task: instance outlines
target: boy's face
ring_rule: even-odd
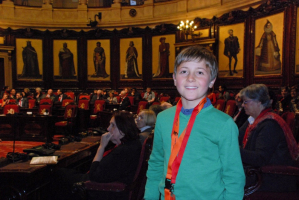
[[[206,95],[209,87],[212,88],[216,78],[213,80],[211,80],[211,73],[209,67],[206,66],[206,64],[205,60],[201,60],[200,62],[192,61],[188,62],[184,62],[179,65],[177,69],[176,75],[173,74],[174,84],[177,88],[178,92],[181,93],[183,106],[185,107],[184,102],[189,104],[195,107]]]

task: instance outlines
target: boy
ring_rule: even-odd
[[[155,128],[155,132],[153,150],[150,157],[144,199],[149,200],[153,199],[158,200],[161,193],[161,199],[192,200],[199,200],[203,199],[212,200],[220,199],[237,200],[241,200],[243,197],[245,181],[244,171],[242,165],[238,143],[238,130],[232,118],[212,106],[210,101],[206,96],[209,87],[212,88],[217,76],[218,69],[216,59],[211,52],[206,49],[199,46],[192,46],[183,50],[176,58],[173,79],[181,98],[177,105],[162,112],[158,116]]]

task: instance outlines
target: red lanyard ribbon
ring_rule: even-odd
[[[193,110],[193,111],[189,120],[186,127],[180,136],[181,137],[178,137],[179,129],[179,117],[182,107],[182,103],[180,99],[178,103],[177,104],[176,112],[175,114],[172,132],[171,135],[172,142],[171,147],[171,154],[169,159],[167,173],[165,183],[165,190],[164,188],[165,196],[165,200],[173,200],[175,199],[175,195],[173,193],[173,184],[175,184],[177,176],[182,159],[188,140],[191,133],[192,128],[197,115],[202,109],[207,100],[205,96],[200,102]]]

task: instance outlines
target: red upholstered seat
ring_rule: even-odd
[[[235,100],[228,100],[226,103],[226,105],[224,111],[225,113],[231,116],[233,116],[233,113],[234,115],[236,109],[236,105]]]
[[[53,101],[49,98],[45,97],[47,98],[44,98],[40,100],[40,104],[44,104],[42,103],[46,102],[50,104],[53,104]]]
[[[99,112],[104,110],[106,102],[104,101],[106,100],[96,100],[94,104],[93,114],[97,114]]]
[[[78,104],[78,108],[81,109],[88,110],[89,108],[89,104],[90,100],[88,99],[79,99]]]
[[[70,134],[71,132],[71,128],[73,128],[76,124],[75,117],[76,119],[77,113],[77,105],[76,105],[72,103],[70,104],[68,104],[65,108],[64,116],[64,120],[55,123],[55,127],[62,127],[64,130],[65,131]]]
[[[168,102],[170,98],[170,96],[164,96],[160,97],[160,103],[162,104],[164,102]]]
[[[28,99],[28,108],[30,109],[35,107],[36,105],[36,99]]]
[[[114,97],[116,97],[117,98],[117,102],[120,103],[120,99],[121,99],[119,95]]]
[[[62,105],[60,106],[65,107],[69,104],[74,102],[74,100],[72,99],[63,99],[62,101]]]
[[[11,99],[10,98],[9,103],[14,104],[16,103],[16,99]]]
[[[91,116],[90,114],[90,125],[93,127],[95,127],[99,125],[100,121],[100,117],[99,112],[103,111],[105,108],[105,104],[106,104],[105,100],[96,100],[94,104],[94,108],[92,114]]]
[[[79,99],[78,97],[79,100],[84,98],[90,100],[90,95],[85,93],[83,94],[79,94]]]
[[[217,100],[214,106],[216,109],[223,111],[225,106],[225,100],[223,99],[217,99]]]
[[[66,92],[63,94],[65,94],[70,98],[74,100],[75,100],[75,93],[73,92]]]
[[[126,96],[129,98],[131,105],[134,105],[134,96]]]
[[[155,101],[151,104],[154,105],[160,105],[160,103],[161,102]]]
[[[3,114],[10,114],[19,113],[19,106],[16,104],[6,104],[3,109]]]
[[[38,114],[43,115],[44,115],[44,114],[47,110],[51,116],[52,112],[52,104],[49,104],[45,102],[45,103],[39,105]]]
[[[295,114],[292,112],[286,112],[281,115],[281,116],[289,126],[293,133],[294,135],[295,127]]]
[[[245,188],[244,195],[244,200],[294,200],[298,200],[299,194],[299,190],[297,186],[297,191],[289,192],[276,192],[258,191],[263,181],[263,175],[261,174],[272,174],[273,176],[278,175],[285,175],[296,176],[298,181],[299,181],[299,167],[297,162],[297,166],[265,166],[258,168],[249,168],[245,170],[246,177],[247,176],[254,176],[256,177],[256,181],[254,185]]]
[[[146,101],[140,101],[138,104],[137,114],[139,114],[140,110],[141,112],[142,110],[147,108],[148,102]]]

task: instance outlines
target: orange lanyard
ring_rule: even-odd
[[[207,101],[206,96],[205,98],[200,101],[200,102],[193,110],[190,118],[185,129],[183,131],[180,137],[178,137],[179,129],[179,117],[182,107],[182,103],[180,99],[177,105],[171,136],[172,141],[171,146],[171,154],[169,159],[167,173],[165,183],[165,190],[164,188],[165,196],[165,200],[173,200],[175,199],[175,195],[173,193],[173,184],[175,184],[177,175],[187,143],[195,120],[197,115],[202,109],[204,105]]]

